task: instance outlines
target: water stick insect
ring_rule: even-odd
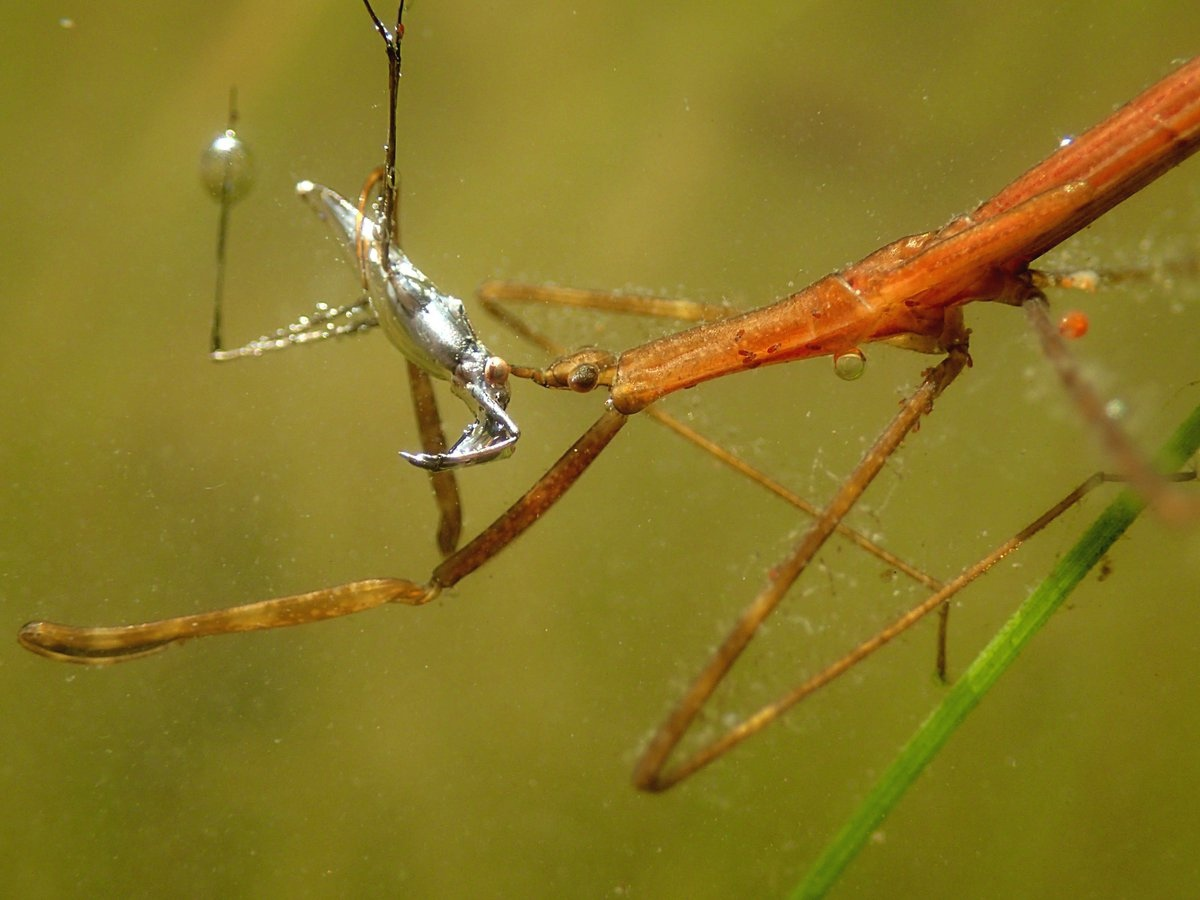
[[[854,374],[863,345],[880,340],[929,353],[945,353],[798,545],[781,564],[652,742],[634,777],[640,787],[659,790],[685,777],[779,716],[811,689],[808,683],[747,720],[673,769],[665,768],[670,753],[762,623],[886,461],[969,360],[961,307],[977,299],[1024,306],[1070,388],[1098,424],[1105,422],[1087,385],[1075,377],[1045,310],[1042,279],[1028,267],[1032,261],[1194,152],[1200,140],[1200,62],[1183,66],[973,211],[934,231],[901,239],[775,304],[710,323],[615,354],[591,350],[567,355],[545,367],[514,366],[511,374],[553,388],[607,393],[605,413],[518,502],[466,546],[449,553],[426,582],[381,578],[143,625],[91,629],[33,622],[21,631],[21,643],[35,652],[75,663],[106,663],[143,656],[192,637],[299,624],[397,602],[420,606],[486,562],[545,513],[610,442],[628,418],[675,391],[730,374],[816,356],[832,356],[841,374]],[[357,205],[306,182],[300,191],[324,213],[364,274],[370,299],[314,319],[322,332],[356,333],[395,312],[389,335],[418,367],[452,381],[476,417],[452,450],[409,454],[410,461],[436,471],[509,453],[518,433],[508,413],[507,367],[477,342],[457,301],[436,290],[391,241],[394,164],[388,160],[380,212],[372,212],[365,198]],[[1167,514],[1183,515],[1188,504],[1146,465],[1120,431],[1108,426],[1103,430],[1118,467]],[[245,347],[245,356],[296,342],[288,332]],[[491,285],[480,293],[492,304],[524,289]],[[388,53],[398,69],[399,27]],[[943,592],[919,609],[927,613],[948,598]],[[823,683],[844,669],[836,665],[813,680]],[[342,315],[353,325],[339,332]]]

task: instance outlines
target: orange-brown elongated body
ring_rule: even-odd
[[[1020,302],[1029,293],[1028,264],[1195,152],[1200,140],[1200,59],[1193,59],[1076,139],[1064,141],[1058,150],[969,214],[956,218],[939,230],[903,238],[773,304],[712,324],[705,324],[628,350],[619,357],[611,391],[614,408],[629,415],[673,391],[761,365],[853,351],[859,344],[887,339],[917,350],[942,351],[947,311],[973,300]]]

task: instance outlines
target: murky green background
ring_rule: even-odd
[[[666,797],[638,796],[627,782],[638,747],[802,524],[793,513],[646,421],[634,421],[567,500],[507,553],[428,609],[390,609],[305,629],[197,643],[139,663],[94,671],[57,665],[0,644],[0,885],[15,896],[771,896],[792,884],[936,699],[930,627],[921,628],[744,748]],[[9,10],[0,38],[2,383],[0,461],[0,622],[10,636],[28,618],[111,624],[191,611],[383,573],[423,578],[434,563],[432,508],[423,478],[395,455],[415,444],[399,357],[379,335],[220,368],[205,360],[217,209],[197,186],[197,154],[224,124],[227,87],[236,83],[259,181],[233,220],[229,328],[245,340],[355,291],[353,273],[291,195],[300,177],[355,192],[383,142],[383,56],[356,2],[203,4],[33,3]],[[752,306],[974,204],[1200,47],[1196,3],[935,5],[788,3],[422,3],[411,10],[401,108],[404,242],[412,258],[444,287],[465,295],[489,276],[651,289]],[[844,896],[1160,896],[1186,893],[1200,879],[1200,717],[1195,662],[1200,645],[1200,537],[1145,520],[1116,548],[1107,580],[1092,577],[921,780],[840,885]],[[933,573],[948,577],[1103,463],[1011,309],[972,309],[975,364],[875,488],[855,521]],[[883,347],[860,383],[839,383],[826,360],[758,372],[692,391],[671,407],[789,484],[823,500],[927,362]],[[1200,293],[1194,279],[1067,299],[1091,312],[1093,332],[1080,347],[1093,378],[1126,401],[1137,440],[1154,447],[1199,399]],[[772,694],[868,633],[917,597],[852,550],[835,545],[795,591],[712,714],[714,722]],[[1193,161],[1101,222],[1059,260],[1156,264],[1198,244],[1200,162]],[[525,433],[516,457],[463,475],[472,532],[519,494],[599,411],[600,399],[547,394],[522,384],[511,406]],[[951,650],[960,669],[1101,506],[1098,498],[962,597]],[[569,342],[626,346],[655,332],[585,316],[543,316]],[[488,341],[518,361],[538,356],[488,322]]]

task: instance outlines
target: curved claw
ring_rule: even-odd
[[[448,452],[440,454],[400,452],[400,456],[413,465],[434,472],[449,468],[476,464],[506,457],[511,453],[517,437],[516,433],[502,437],[486,434],[483,426],[476,422],[467,428],[456,444]]]
[[[486,462],[506,457],[511,454],[519,437],[519,429],[500,403],[495,400],[489,392],[480,389],[476,382],[465,384],[463,392],[457,391],[476,413],[476,421],[469,425],[451,448],[446,453],[412,453],[401,450],[400,455],[413,465],[432,471]]]
[[[475,418],[447,453],[401,453],[412,464],[433,471],[491,461],[511,454],[520,431],[505,410],[509,402],[508,365],[490,353],[476,335],[460,300],[439,290],[392,241],[385,263],[379,241],[383,232],[376,220],[361,216],[357,207],[327,187],[304,181],[297,184],[297,193],[323,220],[327,221],[344,248],[357,260],[365,274],[367,297],[382,329],[407,358],[434,377],[449,381],[453,392],[468,405]]]

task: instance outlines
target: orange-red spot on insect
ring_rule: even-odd
[[[1078,311],[1069,311],[1061,317],[1058,327],[1060,335],[1068,339],[1079,339],[1086,335],[1089,327],[1089,321],[1087,315]]]

